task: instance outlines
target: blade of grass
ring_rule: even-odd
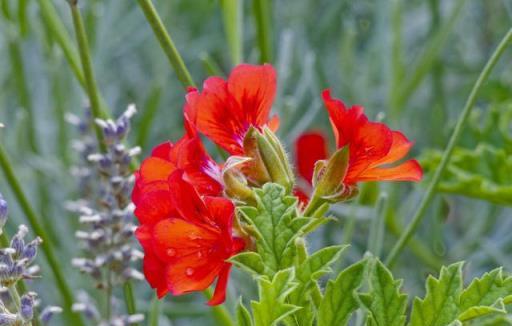
[[[232,319],[227,311],[224,306],[220,305],[216,306],[211,307],[212,313],[214,318],[217,322],[217,324],[227,326],[234,326]],[[206,289],[208,290],[203,291],[204,296],[208,299],[212,298],[212,294],[211,289]]]
[[[145,16],[168,59],[174,69],[176,74],[182,85],[186,88],[190,86],[195,86],[192,78],[183,60],[170,36],[165,27],[151,0],[139,0],[137,1]]]
[[[58,260],[51,242],[44,228],[22,189],[2,144],[0,144],[0,165],[4,173],[7,182],[26,217],[31,228],[43,241],[41,248],[54,275],[57,287],[62,297],[65,307],[64,311],[72,325],[83,325],[81,318],[76,314],[71,312],[70,309],[74,301],[74,297],[71,289],[67,283],[65,277]]]
[[[159,322],[160,308],[160,302],[156,294],[152,300],[150,308],[148,322],[148,326],[158,326]]]
[[[242,41],[243,29],[243,0],[220,0],[220,3],[222,10],[224,24],[224,28],[230,53],[232,66],[234,66],[242,62],[243,58],[243,45]]]
[[[415,232],[425,215],[428,206],[432,200],[437,186],[448,164],[456,144],[461,134],[468,117],[475,103],[479,90],[488,77],[509,44],[512,40],[512,27],[503,38],[485,65],[474,85],[471,91],[464,107],[460,115],[441,160],[440,164],[436,169],[425,194],[418,206],[416,211],[410,222],[392,249],[386,260],[386,265],[393,266],[399,254]]]
[[[271,63],[273,58],[272,57],[273,50],[271,25],[272,21],[271,16],[271,4],[269,0],[253,0],[253,12],[256,26],[257,38],[260,54],[260,63]]]
[[[411,73],[406,75],[408,76],[403,83],[397,84],[398,89],[392,90],[391,96],[392,95],[390,107],[392,114],[395,116],[399,114],[408,100],[431,70],[445,44],[459,17],[466,0],[458,0],[449,16],[445,21],[444,25],[440,27],[436,34],[427,45],[422,55],[417,60]]]

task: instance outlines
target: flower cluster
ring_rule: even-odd
[[[8,247],[4,248],[0,248],[0,284],[2,291],[9,294],[0,298],[0,325],[12,326],[19,325],[30,325],[34,318],[34,312],[37,302],[37,293],[30,291],[26,292],[20,297],[16,288],[19,282],[25,279],[32,279],[37,278],[40,270],[39,266],[32,264],[37,254],[37,249],[42,242],[39,236],[26,244],[25,238],[28,233],[28,228],[24,225],[20,225],[18,231],[12,238]],[[48,306],[40,314],[39,319],[43,324],[47,324],[54,315],[61,312],[61,308],[53,306]],[[2,228],[6,221],[8,212],[7,204],[2,195],[0,193],[0,233],[3,232]]]
[[[208,303],[214,305],[224,302],[230,264],[226,259],[254,245],[249,231],[235,215],[235,204],[252,205],[254,198],[253,190],[269,182],[280,184],[289,193],[294,193],[303,201],[302,211],[305,215],[313,212],[324,203],[347,200],[357,192],[357,182],[375,180],[403,180],[418,181],[423,173],[414,159],[392,167],[387,166],[401,159],[407,154],[412,145],[400,132],[391,130],[383,124],[369,121],[361,107],[347,108],[341,101],[331,98],[329,90],[322,94],[330,116],[338,150],[328,159],[325,138],[316,134],[303,135],[297,140],[298,174],[303,180],[297,182],[283,146],[275,134],[279,126],[279,118],[269,116],[276,91],[276,75],[273,67],[267,64],[259,66],[243,64],[233,70],[227,80],[219,77],[210,77],[204,82],[202,90],[191,88],[187,92],[184,110],[185,135],[176,143],[166,142],[155,147],[150,157],[145,159],[136,173],[136,180],[132,195],[136,215],[140,224],[135,234],[144,248],[144,274],[160,298],[169,292],[175,295],[207,289],[217,278],[215,293]],[[202,134],[231,155],[224,164],[216,163],[205,150],[198,134]]]
[[[115,286],[122,284],[132,279],[143,279],[142,274],[133,267],[133,262],[142,258],[142,253],[135,249],[132,241],[135,228],[133,221],[133,206],[130,200],[130,193],[134,178],[131,172],[130,165],[133,157],[139,153],[139,147],[127,148],[123,143],[129,130],[130,119],[136,111],[134,106],[130,106],[116,121],[98,119],[94,121],[101,131],[106,148],[106,152],[100,152],[91,140],[94,124],[75,118],[69,119],[78,126],[82,139],[74,144],[82,158],[82,166],[73,170],[81,176],[79,185],[87,187],[87,191],[83,192],[84,198],[69,206],[80,215],[80,222],[85,227],[76,232],[76,236],[82,243],[86,257],[74,258],[72,264],[94,279],[98,288],[105,289],[109,294]],[[83,312],[97,322],[99,320],[87,311],[97,311],[90,300],[75,305],[74,310]],[[118,325],[112,320],[139,320],[128,316],[113,316],[108,323]],[[127,322],[121,325],[127,325],[132,323]]]

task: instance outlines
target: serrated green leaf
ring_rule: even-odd
[[[323,299],[320,304],[318,311],[318,325],[327,326],[343,326],[347,324],[352,314],[359,306],[359,305],[354,293],[359,287],[362,281],[366,264],[366,260],[362,260],[350,266],[341,272],[334,281],[332,280],[328,281]]]
[[[363,306],[368,312],[368,324],[379,326],[401,326],[405,325],[406,319],[405,313],[407,306],[407,295],[400,292],[402,280],[394,280],[391,273],[380,260],[376,259],[369,274],[369,287],[370,289],[368,293],[359,294],[358,296]]]
[[[504,279],[502,269],[498,268],[490,272],[486,273],[480,278],[475,278],[467,288],[461,294],[459,310],[460,314],[458,319],[462,321],[466,321],[470,319],[481,317],[481,316],[493,313],[507,313],[501,306],[503,305],[502,301],[512,294],[512,276]],[[497,302],[502,304],[497,306]]]
[[[415,298],[412,311],[410,325],[413,326],[445,326],[455,321],[458,315],[459,311],[460,296],[462,291],[462,269],[463,263],[456,263],[446,267],[442,267],[439,279],[429,276],[427,280],[426,291],[426,295],[424,299]]]
[[[294,325],[312,325],[315,316],[313,304],[311,298],[311,291],[317,291],[319,292],[317,283],[315,281],[317,280],[326,273],[330,271],[330,265],[339,258],[344,249],[349,246],[343,245],[337,245],[323,248],[313,254],[309,257],[297,267],[296,278],[298,285],[296,289],[290,294],[290,303],[303,307],[303,308],[290,317],[294,319]]]
[[[239,326],[253,326],[253,324],[251,316],[249,312],[245,306],[244,306],[242,301],[240,297],[236,310],[237,324]]]
[[[287,298],[297,285],[297,283],[293,281],[295,277],[295,273],[293,268],[279,271],[274,276],[271,282],[267,276],[263,276],[258,279],[259,293],[259,301],[252,301],[251,304],[253,312],[255,324],[257,326],[270,326],[274,325],[299,309],[300,307],[287,303]]]
[[[297,201],[295,197],[287,195],[285,189],[280,185],[271,183],[267,183],[260,189],[255,189],[256,200],[257,204],[257,208],[242,207],[239,211],[243,217],[249,224],[256,238],[256,248],[264,263],[267,268],[265,271],[269,276],[280,270],[288,268],[293,265],[295,253],[294,240],[303,233],[305,228],[314,221],[310,218],[298,216],[296,207]]]
[[[243,252],[231,257],[228,261],[232,263],[236,266],[254,275],[258,276],[264,273],[265,267],[261,257],[258,253],[254,252]]]

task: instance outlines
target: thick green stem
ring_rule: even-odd
[[[78,0],[70,0],[70,4],[75,32],[79,50],[80,59],[85,78],[86,90],[89,98],[91,110],[93,117],[103,119],[108,117],[102,110],[101,111],[99,90],[96,81],[92,64],[87,37],[81,14],[77,4]],[[106,149],[103,134],[101,128],[95,124],[95,130],[101,152],[105,152]]]
[[[69,309],[73,303],[74,297],[72,291],[66,282],[63,272],[60,267],[61,265],[56,256],[51,242],[44,228],[39,221],[40,221],[22,189],[6,153],[2,145],[0,143],[0,165],[5,175],[6,180],[15,196],[31,227],[35,234],[39,236],[43,241],[41,247],[49,266],[53,273],[56,281],[57,287],[63,299],[65,311],[69,316],[69,319],[72,325],[83,325],[82,321],[76,314],[72,314]]]
[[[236,65],[242,62],[243,54],[242,42],[243,26],[243,0],[221,0],[220,2],[222,9],[224,25],[224,28],[230,53],[232,65]]]
[[[271,27],[271,2],[268,0],[253,0],[253,10],[255,19],[257,34],[258,44],[260,52],[260,63],[268,63],[272,62],[272,56],[273,48],[272,44]]]
[[[162,21],[151,0],[137,0],[138,3],[151,27],[163,50],[167,56],[169,61],[173,67],[179,80],[184,87],[195,86],[192,78],[184,63],[184,62],[175,45],[167,31]]]
[[[134,296],[133,291],[132,285],[130,281],[126,281],[123,287],[124,296],[127,312],[130,314],[135,314],[136,312],[136,304]]]
[[[454,130],[447,146],[444,152],[440,163],[436,170],[424,196],[421,201],[411,221],[402,234],[386,259],[386,264],[391,267],[395,262],[399,254],[413,235],[425,215],[428,206],[433,198],[437,186],[445,170],[468,117],[475,103],[478,92],[483,84],[489,76],[492,70],[507,47],[512,39],[512,27],[503,38],[481,72],[471,91],[464,108],[460,115]]]

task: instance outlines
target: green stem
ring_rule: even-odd
[[[124,283],[123,289],[124,295],[127,312],[130,314],[135,314],[136,312],[136,304],[133,292],[133,288],[131,283],[132,282],[128,281]]]
[[[148,324],[150,326],[158,326],[159,321],[160,307],[160,302],[157,296],[155,295],[152,301],[151,306],[149,313]]]
[[[473,87],[463,110],[460,115],[440,163],[436,170],[425,195],[419,205],[417,210],[408,226],[395,245],[386,260],[387,265],[392,266],[395,262],[398,255],[410,239],[423,219],[427,208],[434,196],[435,190],[450,159],[456,144],[462,132],[464,126],[476,100],[478,92],[483,84],[489,76],[492,70],[507,47],[512,39],[512,27],[503,38],[490,58],[485,65]]]
[[[31,227],[35,234],[39,236],[43,241],[41,247],[49,266],[54,274],[58,289],[63,299],[66,313],[69,314],[69,318],[73,325],[83,325],[82,321],[77,314],[70,314],[69,310],[73,302],[74,297],[72,291],[66,282],[63,272],[60,267],[60,264],[56,257],[52,244],[44,228],[39,221],[40,221],[22,189],[6,153],[2,145],[0,143],[0,165],[5,175],[6,180],[15,196]]]
[[[253,0],[253,10],[255,19],[257,34],[258,43],[260,52],[260,63],[268,63],[272,62],[272,52],[271,23],[271,5],[270,1],[266,0]]]
[[[151,27],[163,50],[167,56],[169,61],[173,67],[179,80],[184,87],[195,86],[192,78],[184,63],[184,62],[175,45],[167,31],[162,21],[151,0],[137,0],[138,3]]]
[[[222,9],[225,33],[227,38],[227,42],[229,47],[232,65],[236,65],[242,62],[242,52],[243,16],[243,0],[221,0],[220,2]]]
[[[369,236],[368,240],[367,249],[370,252],[376,257],[380,257],[384,239],[385,218],[387,211],[388,203],[389,203],[387,194],[381,194],[378,200],[375,210],[375,214],[371,223]]]
[[[95,119],[96,118],[104,119],[108,116],[101,110],[99,92],[92,66],[92,61],[90,56],[90,52],[85,29],[80,11],[77,5],[78,0],[70,0],[69,2],[72,14],[73,21],[82,67],[84,74],[87,93],[89,98],[91,111]],[[101,152],[105,152],[106,150],[103,134],[101,128],[95,124],[95,130]]]
[[[225,307],[221,305],[216,306],[212,307],[212,313],[218,325],[229,326],[234,326],[234,323],[233,323],[229,313]],[[210,299],[212,296],[211,288],[206,290],[202,292],[204,294],[206,298]]]

